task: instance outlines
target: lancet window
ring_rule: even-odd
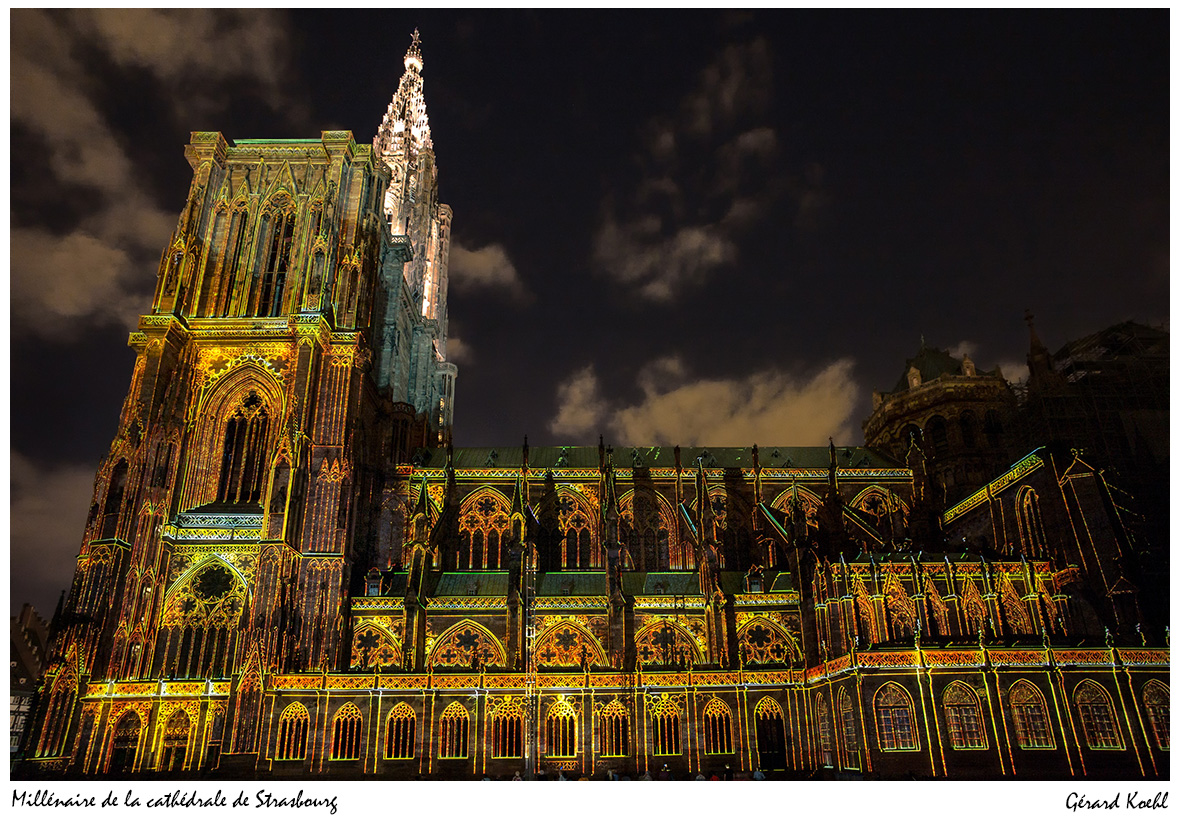
[[[520,758],[522,754],[523,708],[519,700],[511,699],[503,702],[496,707],[491,717],[492,758]]]
[[[169,718],[165,725],[162,755],[159,767],[159,771],[181,771],[184,766],[189,739],[191,723],[187,712],[182,709],[177,709]]]
[[[448,705],[441,715],[439,726],[439,758],[468,758],[469,726],[469,714],[461,704],[455,702]]]
[[[262,247],[265,261],[261,274],[255,316],[276,316],[282,313],[286,280],[290,269],[295,222],[294,210],[288,207],[276,210],[266,216]]]
[[[385,757],[392,759],[413,759],[416,737],[416,717],[412,708],[406,702],[399,702],[390,712],[387,723],[386,734]]]
[[[457,569],[498,569],[506,564],[508,549],[511,538],[511,521],[508,504],[500,494],[485,490],[477,492],[462,503],[460,517],[460,539]]]
[[[306,756],[307,736],[310,722],[307,709],[300,703],[291,703],[283,712],[280,717],[276,755],[277,760],[302,760]]]
[[[126,460],[121,459],[116,465],[112,472],[103,509],[103,517],[100,538],[107,539],[116,537],[121,510],[128,477],[128,465]]]
[[[732,754],[732,713],[728,706],[718,698],[713,698],[708,702],[703,711],[704,748],[705,754]]]
[[[821,693],[817,699],[816,709],[817,725],[822,760],[823,766],[834,766],[834,736],[831,715],[826,697]]]
[[[670,700],[664,700],[652,710],[652,747],[654,755],[680,755],[680,740],[679,711],[674,702]]]
[[[553,704],[548,711],[546,722],[546,745],[549,757],[557,757],[562,758],[573,757],[577,756],[577,715],[569,702],[564,700],[560,700]]]
[[[268,413],[264,402],[257,392],[251,390],[238,409],[227,421],[225,427],[222,461],[217,498],[219,502],[234,504],[241,503],[259,503],[266,482]]]
[[[342,706],[336,713],[333,723],[333,737],[331,749],[331,760],[356,760],[360,758],[361,742],[363,735],[363,719],[359,709],[354,703],[349,702]]]
[[[626,757],[629,753],[629,717],[626,709],[620,701],[614,700],[601,711],[599,719],[600,745],[601,754],[605,757]]]
[[[127,711],[120,719],[116,725],[112,740],[112,745],[108,768],[109,773],[123,773],[132,771],[137,752],[142,723],[140,716],[134,711]]]

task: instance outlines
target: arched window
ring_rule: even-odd
[[[984,431],[988,446],[993,449],[1001,447],[1001,440],[1003,432],[1002,424],[999,413],[994,410],[990,410],[985,414],[984,425]]]
[[[947,427],[945,419],[940,416],[935,416],[928,423],[926,428],[933,447],[933,454],[935,458],[945,458],[949,453],[949,446],[947,434]]]
[[[103,518],[100,538],[107,539],[116,537],[120,514],[122,507],[124,494],[128,476],[128,464],[126,460],[121,459],[116,465],[112,472],[103,509]]]
[[[679,711],[674,702],[670,700],[664,700],[652,710],[652,747],[654,755],[679,755],[680,749]]]
[[[276,751],[276,760],[301,760],[305,758],[306,752],[308,730],[310,721],[307,709],[300,703],[293,703],[284,709],[280,717],[278,731],[278,739]]]
[[[559,700],[552,705],[547,713],[546,724],[546,747],[549,757],[562,758],[568,758],[577,756],[577,715],[570,702],[565,700]]]
[[[212,315],[236,316],[242,313],[240,305],[242,284],[242,277],[239,271],[241,256],[243,251],[245,230],[248,216],[245,208],[238,208],[232,214],[225,251],[225,261],[221,273],[222,285],[216,307]]]
[[[414,755],[416,738],[416,718],[413,710],[406,702],[400,702],[389,713],[386,730],[385,757],[391,759],[412,759]]]
[[[730,708],[718,698],[714,697],[708,702],[703,711],[704,748],[705,754],[732,754],[732,714]]]
[[[132,772],[137,752],[142,721],[136,712],[129,710],[120,719],[116,725],[112,741],[112,749],[107,773],[123,773]]]
[[[1027,554],[1031,556],[1043,555],[1045,550],[1046,542],[1037,493],[1030,487],[1026,487],[1021,492],[1018,503],[1018,520],[1022,544]]]
[[[816,699],[816,712],[817,728],[823,765],[830,767],[834,765],[834,741],[831,715],[826,697],[821,692]]]
[[[952,749],[987,749],[986,736],[982,730],[983,722],[980,705],[976,694],[967,686],[959,681],[948,685],[943,691],[943,703]]]
[[[912,701],[908,693],[900,686],[894,683],[887,683],[878,690],[874,699],[874,709],[877,725],[877,733],[879,746],[882,751],[892,751],[915,750],[919,748],[914,727],[914,714]]]
[[[500,494],[485,489],[478,490],[463,501],[460,510],[460,546],[456,569],[497,569],[505,565],[511,528],[510,505]]]
[[[159,766],[159,771],[181,771],[184,767],[190,732],[190,718],[183,709],[178,709],[169,718],[165,725],[163,740],[163,747],[161,760]]]
[[[439,758],[468,758],[469,723],[469,715],[465,708],[458,702],[454,702],[446,707],[441,716],[439,726]]]
[[[496,707],[492,714],[491,725],[492,739],[492,758],[522,758],[523,709],[520,700],[512,699],[503,702]]]
[[[1019,746],[1023,749],[1055,749],[1055,742],[1049,731],[1048,713],[1044,697],[1038,687],[1026,681],[1018,681],[1010,688],[1008,697]]]
[[[972,450],[976,448],[976,434],[977,424],[974,414],[970,411],[964,411],[961,415],[959,421],[961,438],[965,448]]]
[[[774,699],[767,696],[758,702],[755,708],[755,731],[761,769],[785,769],[786,758],[785,725],[781,706]]]
[[[1153,680],[1148,682],[1144,687],[1143,694],[1144,707],[1158,748],[1167,751],[1170,747],[1170,692],[1168,687],[1158,681]]]
[[[599,745],[603,757],[625,757],[629,755],[629,716],[627,710],[618,699],[612,701],[601,711],[599,719],[600,741]]]
[[[295,215],[292,209],[285,208],[273,212],[266,217],[266,224],[263,234],[265,244],[261,246],[265,252],[265,262],[261,274],[261,280],[255,316],[276,316],[282,314],[286,278],[289,271],[292,254],[292,242],[295,224]]]
[[[1121,749],[1123,746],[1118,726],[1114,716],[1113,707],[1109,694],[1102,686],[1092,681],[1084,681],[1075,689],[1074,699],[1081,721],[1087,743],[1091,749]]]
[[[841,687],[837,699],[837,705],[846,759],[846,768],[859,769],[859,744],[857,739],[856,720],[851,701],[845,688]]]
[[[267,441],[268,415],[266,406],[256,391],[251,390],[233,416],[228,419],[225,430],[222,462],[217,500],[224,503],[259,503],[265,482],[268,462],[267,453]]]
[[[333,723],[333,737],[330,757],[334,760],[356,760],[360,758],[361,744],[363,733],[363,719],[359,709],[353,702],[348,702],[337,710]]]

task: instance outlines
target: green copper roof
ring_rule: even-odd
[[[536,477],[547,469],[572,468],[597,469],[599,463],[598,446],[530,447],[529,458],[530,473]],[[763,468],[827,469],[829,463],[828,446],[759,446],[759,459]],[[681,447],[681,467],[686,471],[695,470],[698,457],[708,469],[753,469],[753,460],[750,447],[686,447]],[[454,448],[453,462],[456,469],[504,468],[519,469],[523,463],[523,447],[494,447]],[[636,466],[648,468],[674,468],[674,447],[645,446],[641,447],[614,447],[612,459],[616,469],[631,469]],[[839,468],[897,467],[902,465],[880,452],[860,446],[837,446]],[[446,449],[439,448],[429,451],[423,467],[440,470],[446,463]]]

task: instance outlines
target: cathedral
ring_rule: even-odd
[[[19,773],[24,777],[391,778],[609,777],[667,770],[679,778],[758,769],[771,777],[1168,778],[1170,657],[1165,626],[1144,617],[1127,511],[1083,451],[1049,440],[1008,459],[987,413],[1009,401],[1002,378],[924,351],[890,396],[880,395],[866,446],[657,447],[551,446],[453,447],[451,437],[457,369],[447,358],[447,299],[451,209],[439,201],[439,180],[423,93],[423,61],[416,31],[398,88],[370,145],[341,130],[299,140],[236,139],[195,131],[184,152],[194,172],[187,199],[160,262],[153,303],[128,341],[137,355],[116,436],[99,472],[72,584],[59,614]],[[949,458],[945,430],[927,435],[906,414],[950,399],[922,383],[957,368],[942,384],[958,413],[979,412],[968,455]]]

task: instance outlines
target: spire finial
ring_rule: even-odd
[[[404,65],[407,70],[413,68],[420,72],[423,67],[423,63],[420,48],[420,38],[418,29],[416,27],[412,36],[411,45],[407,51],[404,60]]]

